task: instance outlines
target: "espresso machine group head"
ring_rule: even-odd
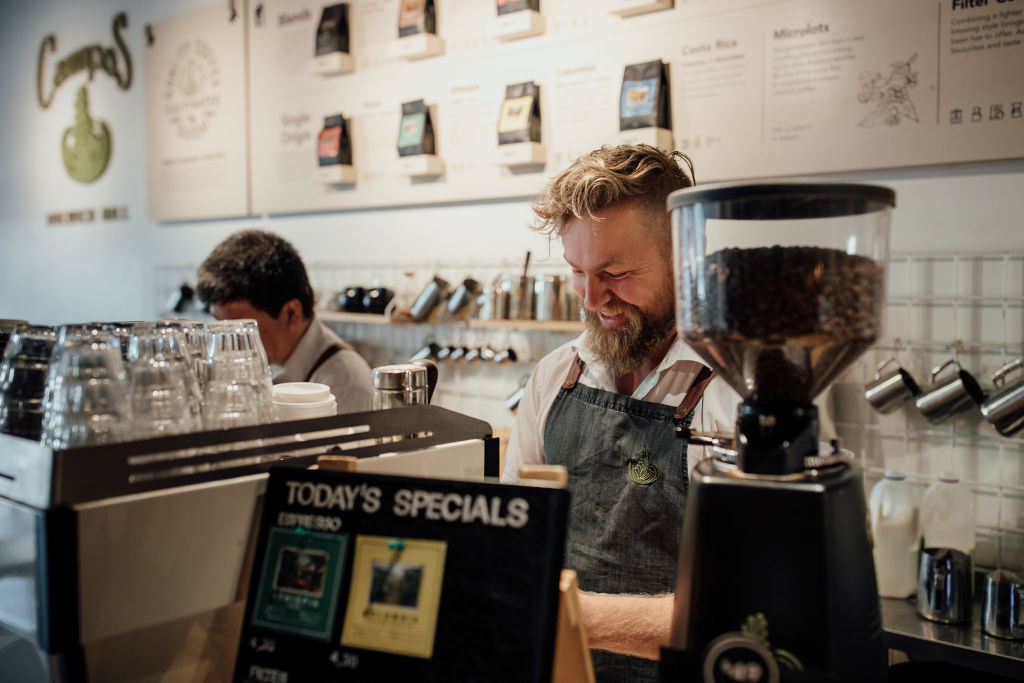
[[[691,475],[680,555],[670,647],[662,650],[661,681],[885,681],[886,658],[874,570],[865,524],[865,501],[861,471],[837,446],[819,446],[819,417],[813,399],[877,339],[884,301],[889,219],[896,196],[886,187],[837,183],[767,182],[700,186],[675,192],[667,200],[673,223],[677,325],[681,337],[741,396],[734,438],[687,432],[690,442],[712,446],[713,457],[700,462]]]

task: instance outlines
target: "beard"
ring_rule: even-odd
[[[618,301],[604,307],[606,312],[625,315],[628,320],[627,324],[613,328],[606,327],[601,322],[597,312],[584,308],[587,335],[585,342],[589,351],[595,355],[617,375],[623,375],[637,370],[651,353],[675,332],[674,294],[670,284],[657,298],[655,308],[643,310],[634,305]]]

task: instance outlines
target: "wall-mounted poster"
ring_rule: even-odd
[[[180,15],[153,25],[151,29],[152,41],[144,49],[145,97],[149,215],[151,219],[165,221],[216,218],[250,214],[245,36],[246,22],[237,18],[232,20],[226,7],[218,4],[207,9]]]

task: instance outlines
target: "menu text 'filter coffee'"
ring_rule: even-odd
[[[429,109],[423,99],[403,103],[397,144],[399,156],[409,156],[423,154],[435,154],[434,132]]]
[[[671,129],[671,117],[667,70],[667,66],[660,59],[649,62],[627,65],[624,70],[620,99],[620,131],[649,127]]]
[[[539,87],[532,82],[526,82],[507,86],[505,97],[502,104],[498,125],[498,144],[505,144],[523,142],[541,142],[541,132],[539,102]]]

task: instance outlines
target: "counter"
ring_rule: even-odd
[[[989,636],[981,631],[981,610],[983,593],[976,591],[972,622],[959,625],[946,625],[928,621],[917,615],[915,600],[881,598],[882,619],[887,648],[904,651],[912,660],[925,660],[949,663],[997,675],[1024,680],[1024,641],[1011,641]]]

